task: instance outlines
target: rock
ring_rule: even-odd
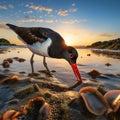
[[[108,92],[108,90],[100,85],[97,87],[97,89],[102,95],[106,95],[104,94]]]
[[[80,111],[80,107],[79,100],[80,99],[76,98],[72,100],[69,104],[70,108],[74,109],[78,111]]]
[[[3,79],[7,77],[6,75],[2,74],[0,74],[0,79]]]
[[[19,101],[19,99],[11,99],[13,100],[9,100],[6,104],[17,104]]]
[[[10,65],[9,61],[5,60],[4,60],[2,64],[3,68],[9,68],[10,66]]]
[[[108,67],[112,65],[109,63],[105,63],[105,67],[106,66]]]
[[[55,73],[57,71],[55,70],[51,70],[52,73]]]
[[[18,73],[22,74],[26,74],[26,72],[22,71]]]
[[[87,56],[91,56],[92,55],[88,53]]]
[[[19,57],[14,57],[13,59],[17,61],[18,61]]]
[[[22,99],[29,95],[30,94],[34,93],[35,91],[34,86],[33,85],[29,85],[29,86],[24,87],[20,89],[18,89],[14,95],[16,97],[20,99]]]
[[[26,59],[20,58],[18,60],[20,63],[26,61]]]
[[[10,62],[8,63],[13,63],[13,59],[12,58],[7,58],[6,60]]]
[[[89,75],[94,79],[96,79],[101,73],[97,70],[93,69],[92,71],[88,72],[88,76]]]

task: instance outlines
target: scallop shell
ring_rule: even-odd
[[[102,115],[107,111],[108,107],[108,105],[105,99],[101,93],[96,89],[92,87],[88,87],[90,86],[82,88],[79,92],[79,98],[82,98],[85,104],[85,105],[89,112],[93,114],[99,116],[97,115]]]
[[[46,119],[49,115],[50,111],[50,107],[48,103],[46,103],[44,98],[42,97],[35,97],[37,98],[33,98],[29,100],[23,109],[23,113],[26,114],[26,118],[29,120],[30,119],[35,119],[35,120],[39,118],[39,117],[42,118]]]
[[[104,97],[107,101],[110,107],[111,109],[112,107],[113,112],[116,112],[120,107],[120,90],[112,90],[108,92],[104,95]]]
[[[2,114],[2,118],[0,120],[18,120],[18,117],[22,115],[22,112],[14,110],[10,109],[12,110],[8,110]]]

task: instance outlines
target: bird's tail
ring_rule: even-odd
[[[10,24],[6,24],[7,26],[13,30],[14,30],[18,27],[17,26]]]

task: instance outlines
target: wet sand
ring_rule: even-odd
[[[77,108],[73,108],[77,106],[80,104],[74,105],[73,104],[74,107],[70,107],[69,104],[70,102],[78,97],[78,91],[77,93],[74,89],[72,90],[67,91],[65,90],[69,87],[60,82],[55,78],[46,77],[42,77],[39,75],[34,78],[33,77],[29,77],[26,73],[24,73],[21,78],[21,73],[19,73],[16,75],[12,73],[11,75],[11,71],[2,71],[0,75],[0,81],[11,76],[18,76],[18,80],[16,82],[11,80],[7,82],[0,84],[0,90],[1,88],[0,95],[0,115],[2,115],[2,113],[10,109],[19,110],[21,106],[24,106],[29,99],[34,98],[40,96],[42,96],[50,105],[52,112],[50,116],[47,120],[82,120],[86,119],[80,112]],[[81,88],[87,86],[92,86],[97,87],[98,85],[94,83],[90,82],[89,84],[85,82],[81,85],[80,86]],[[97,120],[103,120],[103,118],[106,119],[102,116],[100,116],[95,119]],[[39,90],[36,86],[36,82],[39,87]]]

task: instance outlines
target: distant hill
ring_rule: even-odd
[[[14,45],[16,44],[12,44],[7,40],[3,38],[0,38],[0,46],[9,46]]]
[[[120,38],[117,38],[117,39],[106,41],[100,42],[102,41],[96,42],[86,47],[92,48],[105,49],[118,50],[120,50]]]

